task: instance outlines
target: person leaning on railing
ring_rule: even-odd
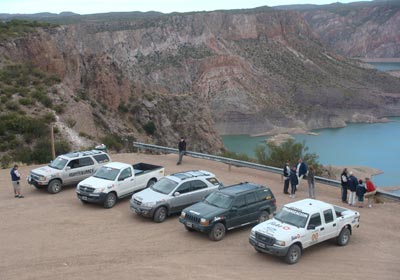
[[[372,203],[374,199],[376,192],[376,188],[375,186],[369,178],[365,178],[367,191],[364,195],[364,197],[368,199],[368,207],[370,208],[372,207]]]

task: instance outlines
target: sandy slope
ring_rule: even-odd
[[[121,200],[114,208],[106,210],[96,205],[83,205],[75,196],[74,188],[69,188],[56,195],[50,195],[32,188],[24,183],[25,199],[15,199],[12,194],[8,170],[0,170],[0,258],[0,280],[16,279],[20,280],[29,279],[189,279],[339,279],[400,279],[400,244],[400,206],[398,202],[375,205],[373,209],[361,208],[361,227],[354,233],[348,246],[340,248],[330,241],[307,249],[299,263],[291,266],[276,257],[257,253],[248,243],[249,227],[229,232],[222,242],[211,242],[204,234],[187,232],[178,221],[177,216],[170,217],[165,223],[157,224],[129,212],[129,199]],[[122,154],[113,156],[114,160],[133,162],[142,161],[164,165],[168,174],[179,170],[202,169],[214,171],[225,184],[248,181],[266,184],[272,188],[280,206],[290,199],[282,194],[282,184],[280,176],[244,168],[233,168],[229,171],[227,165],[185,157],[183,165],[175,166],[176,155],[164,155]],[[338,189],[323,185],[317,185],[317,198],[341,205]],[[299,191],[298,199],[306,197],[305,181]],[[22,167],[21,171],[25,177],[32,167]]]

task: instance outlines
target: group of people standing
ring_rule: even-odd
[[[284,194],[289,194],[291,198],[295,198],[295,194],[300,183],[302,179],[307,179],[308,184],[309,196],[311,198],[315,198],[315,185],[314,170],[312,166],[308,167],[305,162],[303,162],[302,158],[299,158],[298,163],[290,168],[290,163],[288,160],[283,168],[284,186],[284,191],[283,189]],[[289,191],[289,182],[291,186],[290,194]]]
[[[376,188],[369,177],[365,178],[365,183],[362,179],[358,180],[354,175],[352,171],[348,172],[347,168],[345,168],[341,174],[342,197],[342,202],[347,203],[352,206],[363,207],[364,202],[364,198],[368,198],[368,207],[371,208],[376,192]]]

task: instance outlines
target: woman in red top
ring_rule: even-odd
[[[374,199],[374,197],[376,193],[376,188],[372,182],[369,178],[365,178],[366,182],[366,192],[364,196],[366,198],[368,198],[368,207],[370,208],[372,207],[372,203]]]

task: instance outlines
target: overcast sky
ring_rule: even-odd
[[[355,2],[355,0],[341,0],[337,1],[333,0],[109,0],[105,1],[97,0],[0,0],[0,13],[16,13],[25,14],[45,12],[59,13],[65,11],[69,11],[81,14],[102,13],[109,12],[132,11],[157,11],[165,13],[176,12],[201,11],[206,11],[222,9],[229,9],[252,8],[266,5],[271,6],[293,4],[327,4],[335,2],[343,2],[341,3]]]

